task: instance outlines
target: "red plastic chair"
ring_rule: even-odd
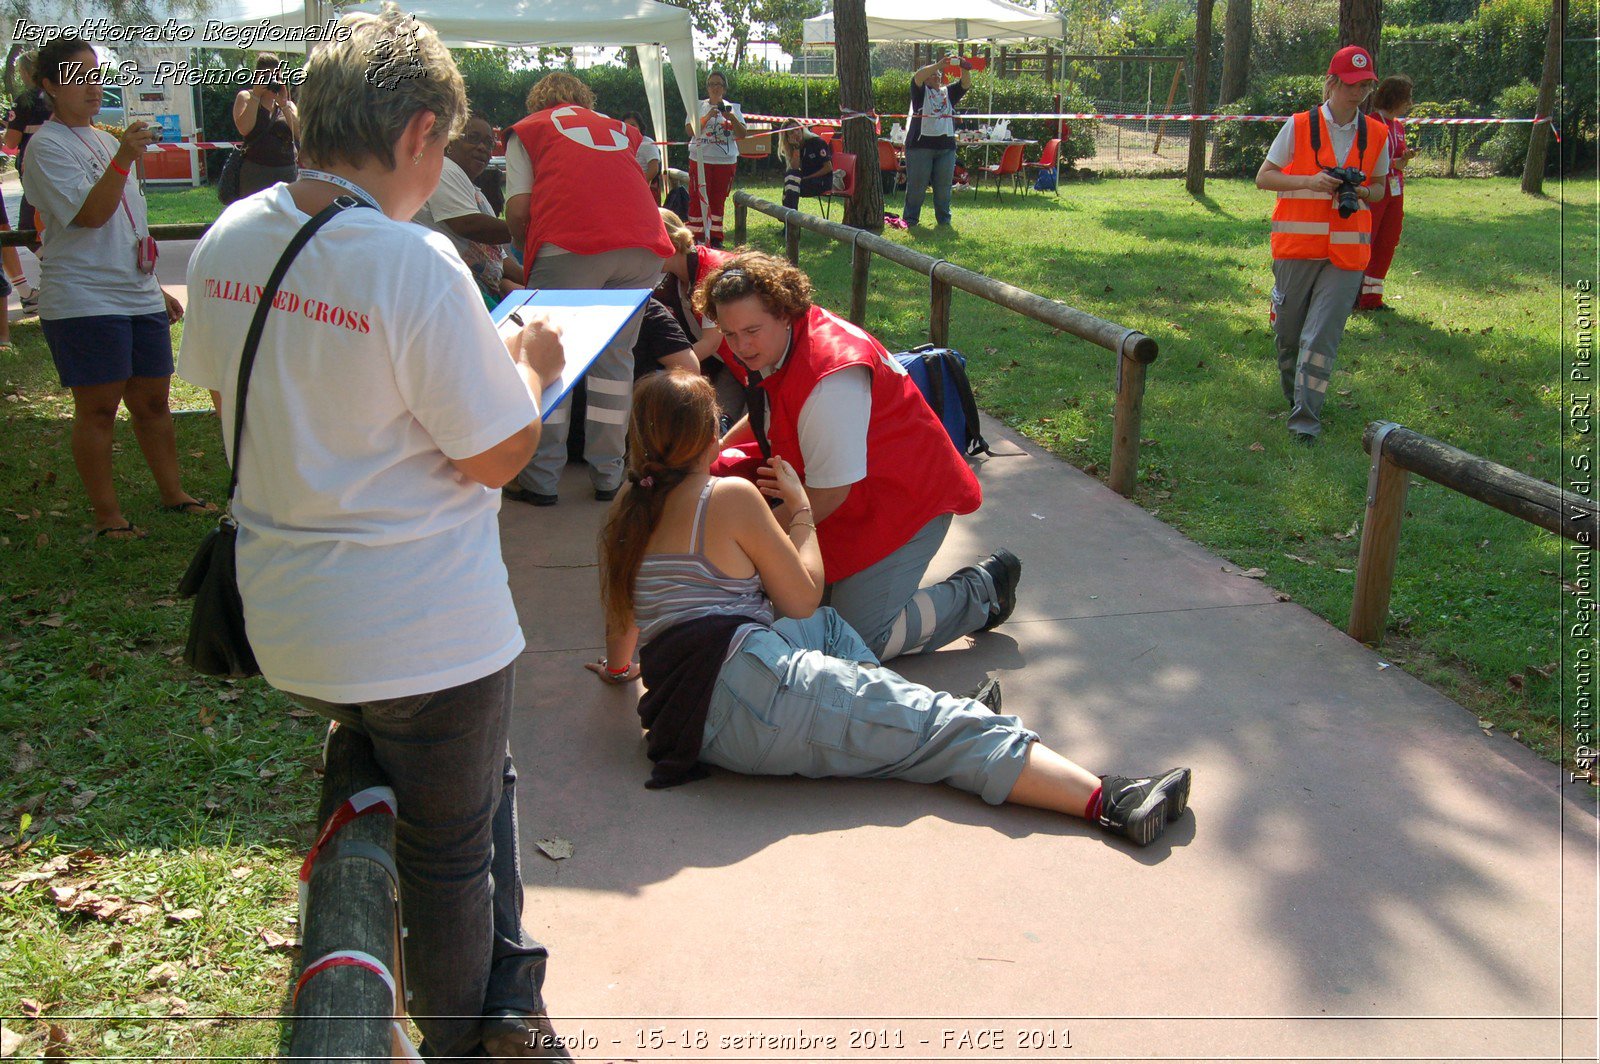
[[[1059,160],[1059,147],[1061,142],[1061,138],[1053,138],[1046,143],[1039,162],[1025,162],[1024,165],[1027,169],[1040,172],[1057,169]],[[1057,179],[1054,191],[1059,195],[1059,171],[1056,175]]]
[[[857,174],[857,155],[841,151],[834,151],[832,158],[834,170],[845,175],[844,187],[840,189],[831,189],[818,195],[818,199],[826,217],[830,215],[831,202],[833,198],[847,199],[854,196],[856,190]]]
[[[972,173],[977,176],[987,176],[994,181],[997,199],[1000,193],[1000,179],[1010,176],[1014,188],[1019,183],[1022,170],[1024,145],[1020,143],[1014,143],[1006,146],[999,163],[993,165],[974,168]]]
[[[898,185],[899,175],[904,173],[906,168],[895,146],[887,140],[877,140],[880,181],[884,184],[885,192],[892,192]]]

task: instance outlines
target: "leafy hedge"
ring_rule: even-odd
[[[1217,126],[1216,140],[1211,159],[1211,171],[1225,176],[1248,177],[1256,173],[1280,126],[1270,122],[1233,122]],[[1318,74],[1276,78],[1253,90],[1236,103],[1220,109],[1221,114],[1290,115],[1320,104],[1324,78]]]

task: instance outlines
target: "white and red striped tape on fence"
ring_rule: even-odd
[[[1138,121],[1229,122],[1259,122],[1282,123],[1293,117],[1286,115],[1245,115],[1223,114],[1068,112],[1047,113],[961,113],[957,117],[962,119],[1007,120],[1079,121],[1092,120]],[[1559,130],[1550,116],[1538,116],[1533,118],[1478,117],[1426,117],[1405,119],[1407,126],[1436,125],[1549,124],[1557,141],[1561,140]],[[894,119],[915,117],[904,113],[842,110],[839,118],[808,118],[755,114],[747,114],[745,119],[763,122],[778,122],[809,126],[821,124],[832,125],[855,118]]]

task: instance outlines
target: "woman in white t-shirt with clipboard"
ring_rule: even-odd
[[[37,60],[42,89],[53,102],[53,116],[31,137],[23,183],[29,199],[43,220],[39,316],[61,382],[73,395],[72,450],[76,467],[90,500],[96,536],[110,540],[137,539],[144,533],[123,514],[112,479],[112,449],[117,411],[125,404],[165,511],[211,513],[216,508],[186,493],[181,486],[175,436],[169,405],[169,388],[173,365],[170,325],[183,317],[183,307],[158,284],[143,192],[131,173],[158,132],[144,122],[132,121],[120,139],[92,125],[104,97],[95,49],[80,38],[62,38],[42,47]]]
[[[739,104],[726,99],[727,85],[725,75],[715,70],[707,78],[707,99],[700,101],[696,120],[685,123],[690,135],[689,197],[690,213],[687,223],[699,242],[714,248],[723,247],[724,228],[723,219],[725,204],[734,180],[739,156],[738,139],[749,134]]]

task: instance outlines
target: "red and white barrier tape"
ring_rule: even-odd
[[[1259,122],[1282,123],[1293,117],[1286,115],[1243,115],[1221,114],[1069,112],[1049,113],[1008,113],[961,113],[957,117],[964,120],[1087,120],[1217,122]],[[1408,126],[1437,125],[1549,124],[1557,141],[1561,140],[1559,130],[1550,116],[1540,116],[1532,118],[1473,117],[1435,117],[1409,118],[1405,120]],[[759,121],[785,122],[811,126],[820,124],[835,125],[850,118],[905,119],[915,116],[905,113],[860,112],[843,109],[839,118],[802,118],[793,116],[751,115],[745,117]]]
[[[323,850],[338,831],[355,819],[374,813],[385,812],[392,816],[397,815],[397,801],[393,790],[388,787],[378,786],[365,789],[349,797],[325,823],[299,870],[298,882],[300,926],[302,930],[306,925],[310,881],[315,863]]]
[[[352,967],[377,975],[389,990],[395,1017],[391,1025],[392,1059],[399,1061],[422,1061],[420,1055],[412,1044],[399,1019],[403,1011],[395,978],[381,960],[371,954],[358,950],[343,950],[328,953],[307,966],[294,985],[292,1002],[297,1003],[299,993],[313,977],[335,968]]]

